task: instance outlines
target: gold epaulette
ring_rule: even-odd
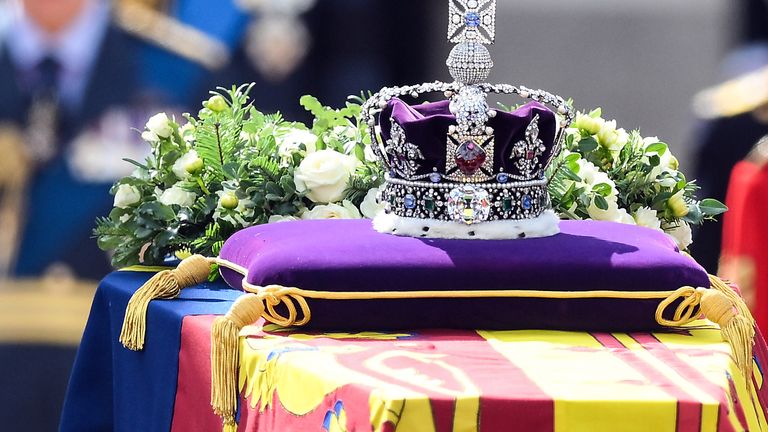
[[[729,117],[754,111],[768,104],[768,66],[702,91],[694,97],[693,108],[698,116],[705,119],[711,119],[723,117]]]
[[[117,3],[114,8],[115,19],[118,25],[129,33],[166,49],[182,57],[204,66],[211,70],[216,70],[225,66],[230,60],[229,48],[222,42],[191,26],[185,24],[161,12],[142,2],[135,0],[125,0]]]

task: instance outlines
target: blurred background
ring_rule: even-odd
[[[177,115],[198,110],[209,89],[254,81],[256,106],[264,111],[281,111],[289,119],[308,120],[297,101],[302,94],[316,94],[325,104],[342,105],[347,95],[388,86],[449,78],[443,62],[451,46],[445,41],[447,1],[435,0],[0,0],[0,267],[0,424],[6,430],[55,431],[69,373],[97,281],[110,271],[108,256],[99,250],[91,236],[95,217],[106,215],[112,207],[111,184],[132,170],[121,158],[141,159],[147,150],[137,131],[153,113],[163,111]],[[671,145],[686,175],[699,177],[703,195],[725,200],[730,172],[768,130],[764,106],[768,90],[748,87],[766,77],[745,81],[740,78],[768,64],[768,11],[765,0],[644,0],[500,0],[497,44],[491,49],[496,65],[491,80],[540,88],[574,99],[577,109],[603,108],[605,118],[614,118],[626,129],[641,127],[644,136],[656,135]],[[721,225],[715,224],[696,235],[693,253],[711,272],[716,272],[721,249]]]

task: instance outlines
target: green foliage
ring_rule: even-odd
[[[306,191],[299,191],[294,179],[295,172],[308,153],[325,148],[356,157],[360,162],[357,170],[348,181],[345,198],[360,206],[368,190],[381,184],[379,168],[365,157],[370,140],[366,127],[359,120],[363,98],[350,98],[343,109],[328,108],[311,96],[302,97],[301,104],[316,116],[311,130],[302,124],[286,121],[279,113],[264,114],[251,105],[248,95],[253,84],[215,91],[196,116],[186,114],[184,127],[171,118],[166,121],[172,132],[165,138],[147,128],[145,137],[153,151],[144,162],[129,160],[125,161],[137,167],[135,175],[119,180],[111,190],[116,196],[116,207],[108,217],[97,219],[94,233],[101,249],[114,251],[113,265],[120,267],[138,264],[152,265],[161,263],[170,256],[196,253],[216,257],[227,238],[237,231],[252,225],[266,223],[274,216],[298,218],[317,205],[306,197]],[[291,140],[297,135],[308,142],[297,144]]]
[[[723,204],[713,199],[697,200],[696,193],[698,188],[694,181],[688,181],[679,169],[677,160],[671,152],[668,145],[655,138],[644,138],[636,131],[628,133],[622,129],[617,129],[614,121],[608,122],[601,118],[601,110],[597,109],[587,114],[579,114],[572,127],[566,131],[564,151],[554,162],[550,171],[550,192],[555,209],[566,219],[603,219],[626,223],[642,223],[671,232],[686,224],[698,225],[719,215],[728,210]],[[643,217],[636,216],[639,209],[643,209]]]

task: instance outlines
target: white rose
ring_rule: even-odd
[[[345,200],[341,205],[337,204],[317,205],[313,209],[302,214],[302,219],[360,219],[362,216],[355,206],[349,201]]]
[[[652,169],[648,176],[648,179],[654,180],[660,175],[665,172],[675,175],[679,167],[679,163],[676,157],[672,153],[668,147],[663,154],[659,154],[657,151],[647,152],[644,159],[644,162],[648,163],[648,158],[653,155],[658,155],[660,163]],[[643,145],[646,149],[651,145],[661,142],[657,137],[648,137],[643,139]]]
[[[195,193],[187,191],[177,186],[174,186],[164,191],[163,191],[159,198],[160,202],[165,205],[178,205],[182,207],[189,207],[193,205],[197,197]]]
[[[670,175],[663,178],[664,179],[657,180],[657,184],[662,187],[669,188],[674,188],[677,183],[676,178],[678,174],[678,170],[666,171]]]
[[[159,113],[149,119],[146,125],[147,130],[152,133],[161,138],[167,138],[171,136],[172,132],[172,128],[168,116],[164,113]]]
[[[623,129],[617,129],[615,120],[604,122],[597,135],[597,137],[599,144],[611,152],[612,154],[617,155],[622,150],[629,140],[629,134]]]
[[[577,116],[573,124],[573,127],[579,129],[584,130],[591,135],[597,134],[601,129],[605,121],[601,117],[594,118],[588,115],[579,113]]]
[[[587,209],[590,218],[594,220],[618,222],[622,222],[623,215],[618,206],[617,198],[610,197],[605,198],[609,207],[605,210],[601,209],[596,205],[594,198]]]
[[[299,219],[293,216],[272,215],[268,220],[268,223],[276,223],[294,221],[299,220]]]
[[[636,211],[634,215],[634,219],[637,225],[658,230],[661,230],[661,222],[657,216],[657,211],[652,209],[648,207],[641,207]]]
[[[317,136],[309,131],[300,129],[295,129],[290,132],[282,136],[277,138],[277,142],[279,153],[282,157],[290,157],[299,151],[302,144],[304,145],[308,154],[316,151]]]
[[[685,200],[684,196],[685,190],[680,190],[670,198],[667,202],[667,207],[671,210],[674,217],[679,218],[685,217],[690,212],[688,205]]]
[[[619,208],[619,222],[623,224],[634,225],[636,225],[634,218],[623,208]]]
[[[196,129],[193,124],[188,122],[183,126],[179,129],[179,133],[187,143],[195,142],[195,138],[194,134]]]
[[[172,167],[172,170],[178,179],[187,179],[190,175],[190,169],[196,166],[200,158],[198,154],[195,150],[191,150],[185,154],[178,159],[176,161]]]
[[[154,133],[149,131],[145,131],[141,133],[141,138],[145,141],[149,143],[154,143],[159,141],[161,139]]]
[[[118,188],[115,194],[114,201],[114,206],[118,208],[127,208],[137,203],[141,200],[141,194],[139,190],[135,187],[131,185],[125,184],[121,184]]]
[[[576,160],[579,167],[578,172],[579,177],[583,180],[585,184],[594,184],[593,180],[599,171],[599,169],[593,164],[585,159],[581,159]]]
[[[606,173],[600,171],[600,169],[590,162],[584,159],[580,159],[576,162],[579,166],[578,176],[579,175],[585,185],[591,188],[599,184],[607,184],[612,188],[608,198],[614,198],[618,195],[618,191],[616,187],[615,182],[610,179]]]
[[[327,149],[312,153],[306,156],[294,173],[294,181],[298,192],[310,191],[306,196],[315,203],[329,203],[341,200],[350,177],[354,172],[359,162],[356,158],[342,154],[333,150]]]
[[[378,199],[379,188],[374,188],[369,190],[360,206],[360,210],[365,217],[371,219],[375,218],[378,213],[384,210],[384,206],[382,202],[381,204]]]
[[[680,250],[687,250],[689,246],[693,243],[692,236],[692,231],[690,225],[684,221],[679,221],[677,226],[673,225],[669,225],[664,228],[665,232],[672,237],[675,241],[677,245]]]

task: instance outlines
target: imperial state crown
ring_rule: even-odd
[[[576,115],[563,98],[542,90],[534,90],[521,86],[485,83],[494,64],[486,45],[495,42],[496,0],[450,0],[448,40],[456,44],[446,62],[454,82],[436,82],[398,87],[386,87],[371,97],[363,107],[364,117],[371,129],[374,151],[387,172],[380,196],[386,211],[373,221],[377,230],[398,235],[438,238],[500,239],[549,236],[559,232],[557,215],[552,211],[547,188],[547,169],[560,150],[564,132]],[[491,108],[487,99],[488,94],[516,95],[531,101],[509,112]],[[411,106],[401,99],[442,91],[448,100]]]

